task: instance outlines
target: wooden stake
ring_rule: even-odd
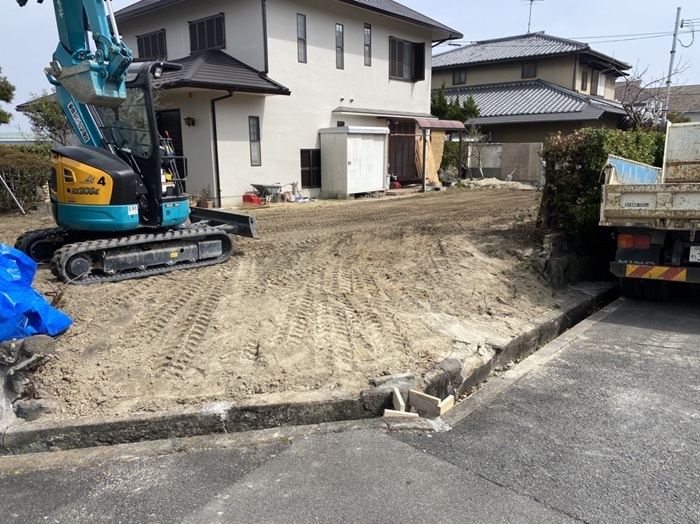
[[[402,397],[401,393],[399,389],[395,387],[393,390],[393,404],[394,410],[401,412],[406,412],[406,406],[405,402]]]

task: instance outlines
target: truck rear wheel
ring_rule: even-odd
[[[654,280],[646,280],[630,278],[620,278],[620,287],[623,295],[628,298],[637,299],[642,299],[657,302],[664,302],[669,300],[670,296],[670,283],[666,281]]]
[[[633,299],[643,299],[643,293],[641,287],[641,283],[638,279],[628,278],[620,278],[620,286],[623,296]]]
[[[670,296],[670,283],[666,281],[651,280],[649,281],[643,282],[643,288],[644,298],[647,300],[657,302],[665,302],[669,300]]]

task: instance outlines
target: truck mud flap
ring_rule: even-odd
[[[617,262],[610,263],[610,270],[613,275],[623,278],[630,278],[655,280],[674,282],[700,283],[700,268],[688,267],[677,267],[650,265],[629,264]]]
[[[190,210],[190,221],[195,224],[200,225],[206,224],[212,227],[224,230],[228,233],[251,238],[259,238],[256,229],[256,218],[253,216],[231,213],[216,209],[192,207]]]

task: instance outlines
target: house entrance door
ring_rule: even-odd
[[[389,141],[389,174],[397,178],[402,184],[419,182],[420,180],[416,166],[416,124],[413,122],[402,122],[392,122],[388,125],[390,130]]]

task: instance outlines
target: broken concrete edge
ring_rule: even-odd
[[[572,292],[561,305],[561,309],[546,313],[534,323],[532,328],[517,336],[502,346],[492,346],[495,350],[494,356],[481,364],[465,371],[464,364],[456,359],[446,359],[425,375],[423,381],[423,389],[427,394],[444,399],[451,395],[458,399],[489,379],[497,370],[501,370],[530,356],[539,349],[589,316],[592,310],[603,306],[611,302],[620,295],[615,284],[609,283],[572,286]]]
[[[441,418],[444,423],[451,428],[480,408],[488,404],[533,371],[555,357],[562,351],[582,336],[590,329],[621,306],[623,302],[618,300],[607,305],[605,307],[549,343],[515,367],[506,371],[463,400],[451,411]]]
[[[394,377],[388,381],[354,395],[341,392],[331,393],[311,392],[304,394],[293,394],[284,402],[263,403],[253,400],[234,404],[223,402],[173,412],[135,415],[118,419],[99,417],[71,420],[17,421],[5,428],[0,427],[0,454],[14,454],[66,450],[96,446],[115,445],[151,440],[172,439],[296,426],[305,426],[346,421],[359,421],[382,416],[384,409],[393,407],[394,388],[398,388],[403,398],[407,400],[409,390],[416,387],[418,380],[401,380]],[[428,373],[423,381],[424,392],[443,399],[452,394],[456,398],[489,378],[493,371],[513,361],[519,361],[585,318],[592,307],[604,305],[618,296],[612,283],[589,295],[579,294],[563,305],[561,310],[544,316],[531,330],[518,336],[497,350],[496,355],[482,366],[469,372],[468,377],[455,381],[460,374],[438,368]],[[391,431],[446,431],[450,426],[439,419],[383,419],[380,426]]]

